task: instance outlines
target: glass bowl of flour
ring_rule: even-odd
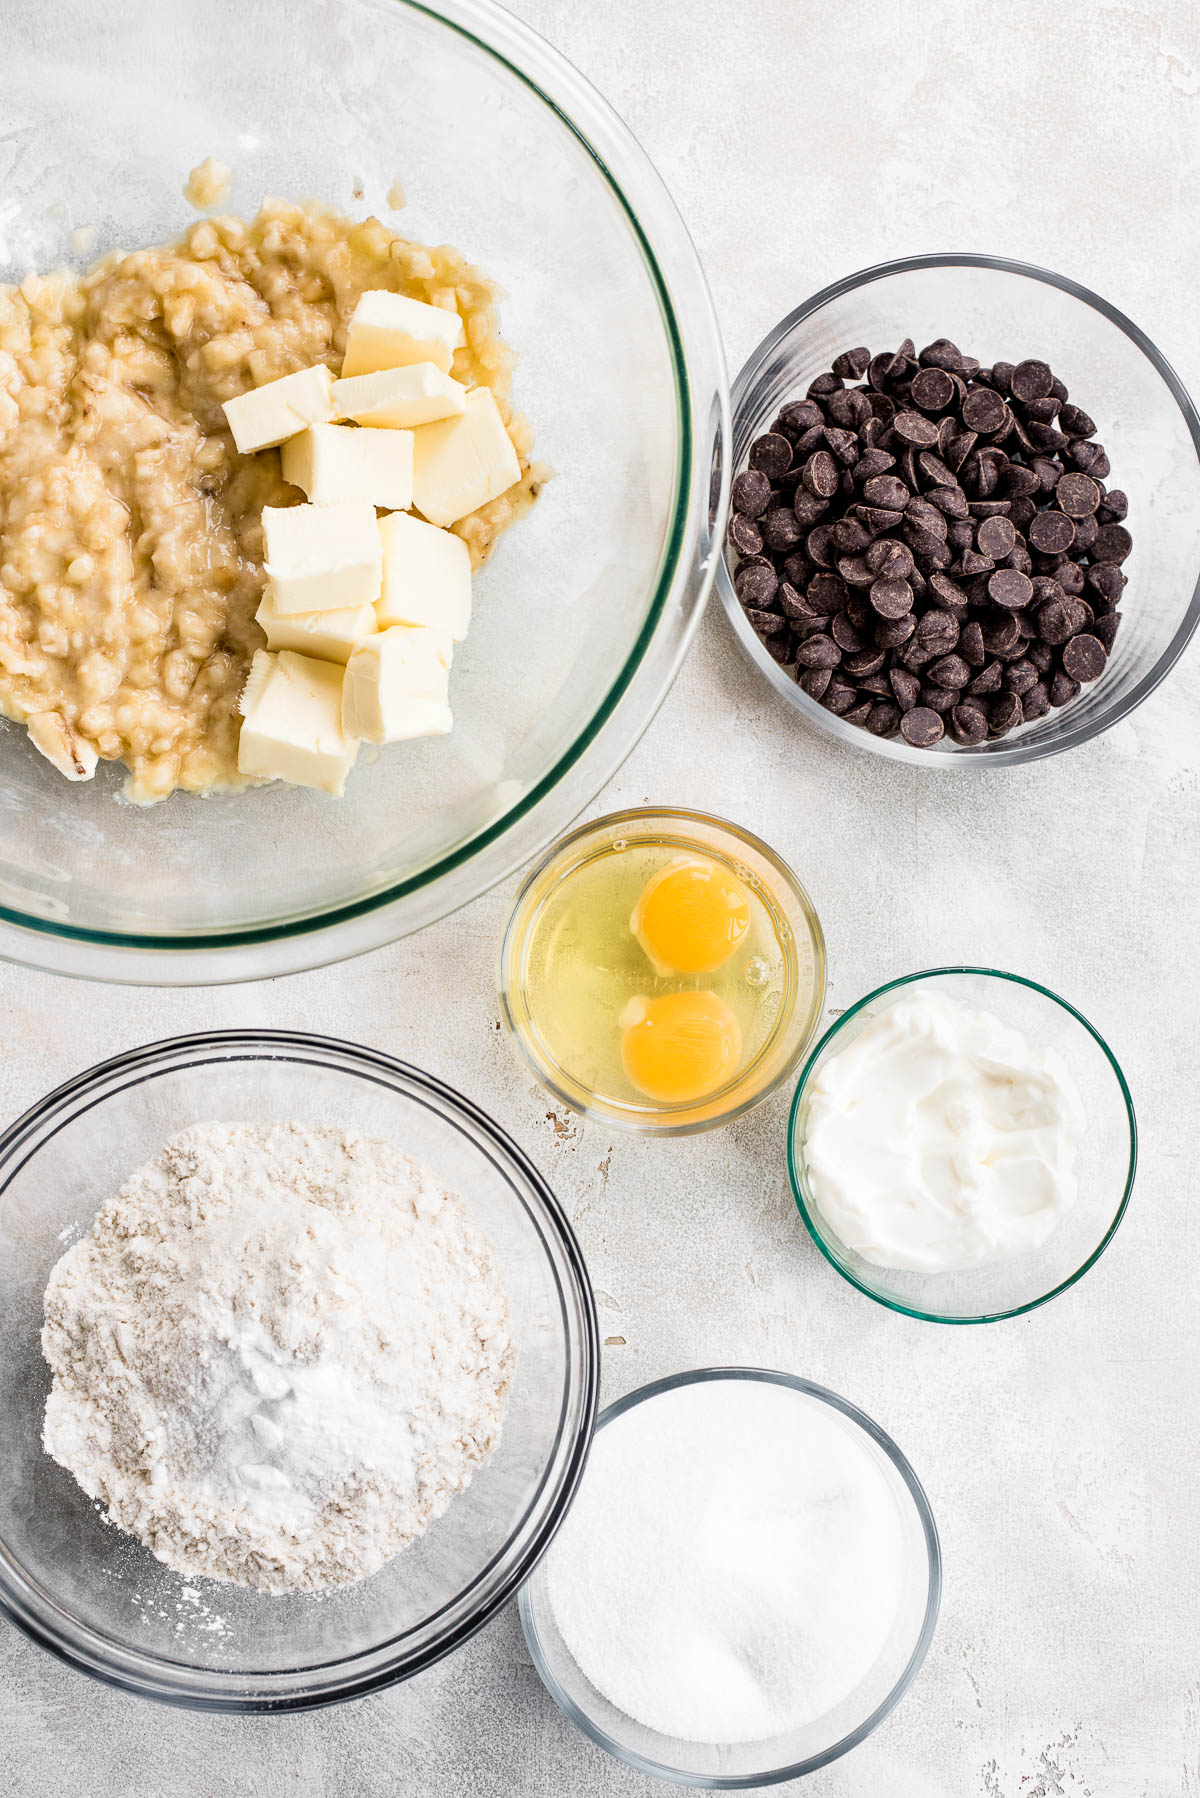
[[[228,1031],[149,1045],[87,1071],[49,1095],[0,1137],[0,1425],[7,1456],[0,1510],[0,1608],[34,1639],[80,1670],[144,1697],[222,1711],[298,1709],[351,1698],[410,1676],[461,1644],[511,1597],[542,1555],[573,1498],[594,1424],[599,1366],[594,1305],[583,1260],[556,1198],[523,1154],[486,1115],[438,1080],[372,1050],[301,1033]]]
[[[530,1657],[553,1699],[590,1740],[643,1773],[706,1789],[758,1787],[809,1774],[863,1742],[903,1697],[921,1668],[934,1634],[942,1571],[936,1527],[918,1478],[892,1440],[854,1405],[812,1382],[771,1370],[729,1367],[694,1370],[651,1383],[611,1405],[600,1417],[587,1470],[569,1518],[519,1600]]]
[[[852,1285],[893,1310],[929,1321],[961,1324],[993,1321],[1033,1309],[1066,1290],[1095,1264],[1122,1220],[1133,1186],[1138,1154],[1134,1105],[1120,1065],[1099,1032],[1066,1000],[1022,976],[982,968],[948,967],[908,975],[877,989],[844,1011],[815,1047],[802,1073],[791,1111],[787,1158],[795,1203],[818,1249]]]

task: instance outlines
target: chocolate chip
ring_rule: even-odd
[[[833,374],[844,379],[860,380],[866,372],[870,362],[870,351],[865,347],[856,347],[840,354],[830,365]]]
[[[1015,366],[1010,379],[1010,387],[1014,398],[1026,402],[1049,395],[1052,391],[1054,376],[1047,364],[1039,360],[1025,360]]]
[[[741,555],[755,555],[762,550],[763,544],[762,534],[753,519],[739,513],[733,513],[728,528],[728,537],[731,544]]]
[[[848,613],[844,610],[836,614],[830,627],[830,635],[841,650],[848,653],[859,651],[864,647],[864,640],[854,625]]]
[[[1075,540],[1076,530],[1071,518],[1060,511],[1048,508],[1037,512],[1029,524],[1028,535],[1029,544],[1043,554],[1063,554],[1070,549]],[[1057,488],[1063,486],[1061,480]]]
[[[831,528],[831,541],[837,550],[845,554],[856,555],[865,551],[872,542],[871,537],[859,520],[848,515],[834,522]]]
[[[781,433],[769,432],[756,439],[751,445],[748,458],[750,469],[761,472],[773,480],[791,467],[793,456],[792,445],[788,437]]]
[[[1132,540],[1129,532],[1122,524],[1113,523],[1100,526],[1092,546],[1092,554],[1096,562],[1121,563],[1127,558],[1132,549]]]
[[[756,562],[741,565],[735,578],[735,589],[742,604],[747,607],[767,607],[775,597],[779,585],[777,573],[769,564]]]
[[[826,426],[823,434],[826,445],[841,465],[850,469],[858,460],[860,453],[857,435],[851,431],[831,426]]]
[[[947,610],[932,609],[923,614],[916,624],[916,634],[920,642],[933,656],[944,656],[957,647],[961,628],[956,618]]]
[[[843,556],[838,559],[837,568],[844,581],[853,587],[870,587],[874,578],[863,556]]]
[[[913,747],[922,748],[930,747],[942,739],[945,728],[941,717],[933,710],[924,706],[916,706],[905,712],[901,718],[900,731],[905,740]]]
[[[763,542],[768,549],[777,553],[786,554],[803,539],[803,529],[791,508],[780,505],[771,507],[762,518],[760,528]]]
[[[890,670],[889,678],[896,701],[902,711],[907,711],[916,705],[920,687],[920,681],[916,675],[902,668],[894,667]]]
[[[985,740],[988,734],[988,717],[982,707],[967,702],[954,705],[950,714],[950,730],[956,741],[964,745],[975,745]]]
[[[790,401],[781,409],[777,423],[785,431],[793,432],[798,436],[807,430],[825,423],[820,406],[810,399]]]
[[[990,662],[968,682],[966,689],[967,695],[992,695],[1000,690],[1003,674],[1003,663],[997,659]]]
[[[865,552],[865,562],[875,576],[890,579],[906,579],[912,574],[914,566],[912,555],[907,545],[896,539],[884,538],[875,540]]]
[[[1004,656],[1015,652],[1021,640],[1021,634],[1014,617],[1010,615],[993,620],[985,620],[981,622],[981,632],[985,648],[989,655]]]
[[[873,580],[869,595],[871,605],[883,619],[896,619],[911,611],[913,603],[913,589],[907,580],[882,578]]]
[[[914,633],[917,624],[911,611],[895,619],[880,618],[875,628],[874,638],[878,647],[888,649],[896,649],[903,645]]]
[[[873,448],[866,450],[852,469],[852,475],[856,485],[862,486],[874,477],[885,473],[895,466],[895,457],[881,449]]]
[[[851,686],[839,686],[831,682],[821,702],[824,707],[837,715],[845,714],[856,702],[856,692]]]
[[[1022,708],[1024,721],[1029,722],[1047,713],[1050,708],[1049,686],[1045,681],[1039,680],[1022,696]]]
[[[834,458],[827,449],[819,449],[808,457],[803,467],[802,478],[805,488],[817,498],[828,500],[838,491],[839,479],[838,466]]]
[[[1060,406],[1059,421],[1062,430],[1070,436],[1089,437],[1095,434],[1097,427],[1093,420],[1078,405],[1064,404]]]
[[[961,415],[963,423],[969,430],[979,435],[990,435],[1000,430],[1009,416],[1008,410],[1002,397],[989,387],[977,387],[969,393],[962,406]]]
[[[1018,610],[1029,604],[1033,594],[1032,582],[1027,575],[1016,569],[1007,568],[997,570],[988,577],[987,590],[993,603],[1007,610]]]
[[[1102,522],[1120,522],[1126,518],[1128,509],[1127,495],[1120,489],[1109,489],[1104,495],[1102,503],[1099,508],[1099,514]]]
[[[820,668],[834,668],[841,662],[841,651],[832,637],[821,633],[809,637],[801,643],[797,652],[797,659],[807,667]]]
[[[1048,599],[1036,608],[1034,615],[1038,635],[1044,643],[1054,646],[1062,645],[1068,641],[1072,633],[1070,620],[1067,610],[1067,603],[1065,599]]]
[[[805,668],[798,668],[799,684],[810,697],[817,701],[822,699],[832,679],[833,671],[828,668]]]
[[[918,698],[918,705],[942,714],[948,714],[958,699],[957,690],[928,682],[921,687]]]
[[[1053,675],[1049,690],[1049,702],[1052,707],[1059,708],[1076,698],[1081,690],[1080,683],[1067,675],[1060,670]]]
[[[759,637],[769,636],[787,629],[787,621],[780,613],[770,612],[746,606],[746,615]]]
[[[1064,648],[1062,658],[1063,670],[1072,679],[1084,684],[1097,679],[1104,670],[1107,662],[1107,656],[1103,643],[1096,637],[1088,633],[1082,633],[1072,638]]]
[[[976,531],[976,543],[980,553],[998,561],[1010,554],[1016,542],[1016,531],[1009,518],[1001,514],[987,516],[980,521]]]
[[[797,485],[792,502],[793,512],[801,526],[806,529],[815,525],[824,515],[828,508],[828,502],[820,499],[813,495],[802,485]]]
[[[1074,547],[1075,554],[1092,554],[1101,526],[1098,517],[1094,515],[1076,520],[1076,533]]]
[[[1110,653],[1121,621],[1121,616],[1116,610],[1095,618],[1092,628],[1092,634],[1099,640],[1106,651]]]
[[[896,437],[903,442],[916,448],[930,448],[938,442],[938,427],[928,418],[917,411],[901,411],[892,420],[892,429]]]
[[[915,406],[926,412],[940,412],[950,405],[955,396],[955,384],[943,368],[936,366],[925,366],[914,376],[910,393]]]
[[[1056,485],[1055,492],[1056,501],[1062,513],[1073,519],[1081,519],[1095,513],[1100,503],[1101,489],[1097,482],[1087,475],[1076,472],[1067,472],[1061,476]]]
[[[1009,663],[1003,672],[1001,684],[1005,691],[1022,695],[1026,694],[1034,685],[1038,679],[1038,670],[1028,658],[1022,657]]]
[[[910,490],[899,478],[890,474],[881,474],[871,478],[863,485],[863,496],[868,505],[902,512],[912,498]]]
[[[732,484],[732,502],[736,512],[748,518],[758,518],[766,510],[771,498],[772,489],[768,476],[759,469],[751,468],[738,475]]]
[[[971,670],[967,662],[958,654],[948,654],[931,663],[927,671],[929,680],[943,687],[957,690],[963,688],[971,677]]]
[[[857,681],[862,682],[879,673],[883,669],[887,659],[885,650],[875,649],[864,649],[854,654],[844,657],[842,666],[845,672]]]
[[[989,735],[993,737],[1003,736],[1018,725],[1022,719],[1022,707],[1020,697],[1010,693],[1003,693],[991,702],[988,713]]]
[[[873,734],[882,737],[891,735],[901,723],[903,714],[900,707],[896,704],[880,698],[873,705],[866,721],[866,728]]]

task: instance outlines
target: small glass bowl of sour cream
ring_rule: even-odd
[[[842,1014],[817,1044],[803,1070],[792,1107],[788,1140],[789,1173],[797,1207],[818,1248],[850,1283],[889,1308],[936,1323],[991,1322],[1029,1310],[1065,1291],[1091,1267],[1112,1239],[1133,1190],[1138,1137],[1133,1102],[1120,1065],[1095,1027],[1064,999],[1022,976],[982,968],[952,967],[907,975],[868,994]]]

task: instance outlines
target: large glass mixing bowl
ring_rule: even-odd
[[[599,1352],[593,1296],[577,1243],[553,1193],[514,1143],[473,1104],[434,1078],[372,1050],[315,1036],[272,1031],[228,1031],[149,1045],[87,1071],[48,1095],[0,1136],[0,1427],[6,1464],[0,1498],[0,1611],[70,1665],[125,1691],[187,1707],[226,1711],[296,1710],[350,1698],[406,1678],[457,1647],[501,1608],[536,1564],[566,1512],[581,1474],[596,1415]],[[43,1451],[40,1432],[50,1377],[39,1343],[46,1278],[68,1243],[86,1231],[98,1206],[173,1133],[202,1121],[280,1123],[295,1120],[350,1127],[395,1143],[429,1166],[461,1196],[488,1237],[508,1299],[518,1363],[499,1442],[466,1488],[415,1542],[371,1577],[321,1594],[276,1596],[171,1571],[131,1536],[110,1525],[69,1473]]]
[[[373,210],[411,236],[458,245],[507,291],[502,328],[519,355],[515,396],[556,476],[478,578],[472,635],[456,656],[453,735],[360,758],[343,801],[277,783],[240,796],[186,797],[141,812],[117,802],[124,770],[105,764],[92,782],[69,786],[12,724],[0,728],[0,955],[46,968],[103,979],[191,983],[261,977],[316,965],[387,942],[472,899],[559,833],[613,772],[661,701],[683,656],[711,581],[726,501],[728,402],[719,336],[695,250],[656,173],[613,112],[561,56],[489,0],[207,0],[136,0],[108,9],[88,0],[10,0],[0,20],[6,123],[0,147],[0,281],[171,238],[194,217],[181,192],[190,170],[210,153],[235,170],[229,209],[252,214],[264,196],[315,197],[362,216]],[[410,204],[397,220],[387,212],[387,193],[401,179]]]

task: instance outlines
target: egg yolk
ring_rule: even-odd
[[[729,1007],[714,992],[701,990],[672,993],[650,998],[632,998],[621,1013],[623,1065],[628,1079],[639,1092],[660,1103],[677,1103],[700,1099],[718,1089],[735,1073],[743,1049],[739,1023]]]
[[[708,860],[690,860],[671,863],[652,878],[641,893],[630,922],[633,934],[659,973],[705,973],[720,967],[744,938],[750,926],[750,899],[744,887],[732,874]]]

